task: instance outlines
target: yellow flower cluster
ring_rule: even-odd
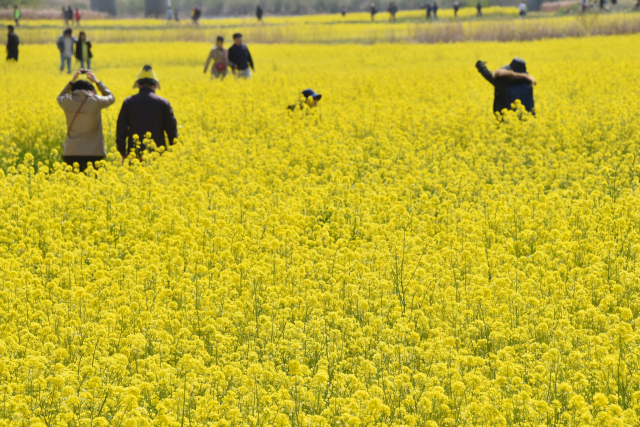
[[[212,80],[201,72],[210,46],[203,44],[95,45],[95,73],[116,94],[116,104],[102,113],[110,156],[101,168],[80,175],[61,165],[57,152],[65,133],[64,117],[54,99],[69,78],[58,74],[55,46],[23,46],[20,62],[0,67],[0,297],[0,426],[611,426],[638,426],[640,410],[640,282],[637,275],[640,244],[640,108],[635,71],[640,57],[638,35],[523,43],[392,46],[249,45],[258,70],[250,81]],[[169,150],[123,166],[114,151],[115,118],[142,64],[152,64],[179,120],[181,142]],[[523,56],[536,80],[537,119],[510,113],[499,126],[490,113],[493,90],[473,68],[479,58],[495,69],[515,56]],[[287,111],[307,86],[324,95],[317,108]]]

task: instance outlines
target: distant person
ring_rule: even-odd
[[[431,19],[432,10],[432,6],[431,4],[427,2],[421,7],[424,8],[426,11],[426,18],[427,20]]]
[[[322,95],[315,93],[315,91],[311,89],[307,89],[301,92],[304,99],[304,101],[297,104],[289,105],[287,108],[292,111],[294,111],[298,108],[303,111],[305,103],[309,108],[315,108],[320,100]]]
[[[177,124],[170,102],[154,93],[160,86],[159,80],[151,66],[145,65],[137,78],[134,88],[139,88],[139,93],[129,97],[124,101],[117,120],[116,141],[117,148],[121,155],[123,160],[134,150],[135,156],[139,158],[146,147],[143,142],[146,134],[150,132],[151,136],[157,147],[166,147],[165,132],[171,146],[178,137]],[[138,135],[140,145],[136,148],[133,135]]]
[[[398,8],[395,2],[391,2],[388,7],[388,11],[390,15],[390,21],[396,22],[396,14],[398,10]]]
[[[599,0],[599,6],[600,10],[604,10],[605,8],[605,0]]]
[[[67,125],[67,133],[62,155],[62,160],[68,164],[78,163],[80,171],[84,171],[87,167],[89,162],[94,162],[105,159],[107,153],[103,133],[101,110],[116,102],[114,96],[103,83],[98,81],[94,74],[90,71],[78,70],[71,81],[65,87],[57,98],[58,103],[65,113]],[[98,96],[95,88],[92,83],[97,84],[102,96]],[[85,73],[89,81],[76,79]]]
[[[587,0],[582,0],[581,6],[582,8],[582,13],[585,13],[589,7],[588,2]]]
[[[255,71],[251,55],[246,45],[243,43],[242,34],[237,33],[233,35],[234,43],[228,50],[228,58],[229,64],[232,68],[233,73],[239,77],[246,78],[250,78],[252,74],[251,71]]]
[[[459,2],[457,0],[453,2],[454,16],[455,17],[457,18],[457,16],[459,9]]]
[[[173,10],[174,20],[179,23],[180,21],[178,13],[178,9],[176,6]]]
[[[81,16],[79,8],[76,8],[75,11],[74,17],[75,21],[78,26],[80,25]]]
[[[371,20],[374,21],[375,15],[378,11],[378,10],[375,4],[373,3],[371,3],[370,8]]]
[[[173,20],[173,12],[171,6],[168,6],[166,11],[166,15],[167,23],[168,23]]]
[[[433,19],[437,19],[438,4],[435,0],[432,5],[433,15]]]
[[[483,77],[495,87],[493,109],[494,113],[499,113],[506,109],[511,109],[511,105],[518,98],[527,111],[535,114],[532,86],[536,83],[532,76],[527,73],[525,60],[519,58],[514,58],[510,64],[492,72],[487,68],[485,62],[479,60],[476,64],[476,67]]]
[[[347,9],[346,6],[343,6],[341,10],[341,13],[343,17],[345,17],[347,13]]]
[[[227,75],[228,71],[228,51],[223,47],[224,42],[224,38],[222,36],[218,36],[216,42],[216,46],[211,49],[204,68],[204,73],[206,74],[209,65],[212,60],[213,64],[211,69],[212,77],[224,79]]]
[[[194,25],[198,25],[200,17],[202,12],[200,7],[196,6],[195,5],[192,9],[191,14],[192,20],[194,24]]]
[[[74,14],[73,10],[71,6],[68,6],[67,11],[67,18],[72,24],[74,21]]]
[[[525,2],[521,2],[518,7],[519,7],[519,16],[522,17],[526,16],[527,12],[527,6]]]
[[[19,21],[21,17],[21,11],[18,5],[14,5],[13,16],[14,21],[16,26],[19,26]]]
[[[18,35],[14,31],[14,26],[10,25],[7,26],[8,34],[7,41],[6,45],[7,61],[18,61],[19,47],[18,49],[19,43],[19,39]]]
[[[78,41],[76,42],[75,49],[75,55],[76,59],[80,61],[81,67],[83,69],[85,69],[85,63],[86,65],[86,69],[91,69],[91,62],[92,54],[91,49],[92,45],[91,42],[86,39],[86,35],[83,30],[79,35]]]
[[[477,15],[478,17],[482,17],[482,5],[480,1],[477,4]]]
[[[258,22],[262,22],[264,12],[261,6],[257,4],[256,9],[256,17]]]
[[[77,39],[72,36],[72,28],[67,28],[63,33],[63,35],[59,37],[56,44],[60,52],[61,60],[61,65],[60,69],[61,73],[64,69],[65,63],[66,60],[68,70],[68,74],[71,74],[71,59],[74,55],[74,47],[77,43]]]
[[[65,21],[65,26],[69,26],[70,25],[69,20],[68,13],[66,7],[62,6],[62,16],[64,23]]]

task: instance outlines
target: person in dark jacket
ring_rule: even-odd
[[[263,10],[260,5],[257,5],[256,10],[256,17],[258,21],[258,22],[262,22],[263,14],[264,14]]]
[[[391,2],[388,7],[388,11],[390,15],[390,21],[396,22],[396,14],[398,10],[398,8],[395,2]]]
[[[155,94],[155,90],[160,88],[159,80],[151,66],[145,65],[138,77],[134,88],[139,88],[139,93],[124,100],[117,122],[116,143],[123,160],[134,150],[136,157],[140,157],[142,152],[147,148],[144,143],[145,135],[149,132],[157,147],[166,147],[165,131],[171,146],[178,137],[177,124],[170,102]],[[137,147],[134,135],[138,135],[139,143]]]
[[[371,21],[372,20],[373,22],[375,18],[375,14],[379,11],[378,10],[375,4],[373,2],[370,6]]]
[[[454,13],[454,17],[457,18],[457,14],[460,6],[458,1],[456,0],[453,4]]]
[[[246,45],[243,43],[242,34],[237,33],[233,35],[234,43],[228,50],[228,58],[229,64],[232,68],[232,72],[239,77],[250,78],[252,74],[251,70],[255,71],[254,64],[250,53]]]
[[[91,69],[91,61],[92,55],[91,48],[92,46],[90,41],[86,40],[86,36],[85,32],[80,32],[78,40],[75,47],[75,55],[76,59],[80,61],[82,70],[83,68],[84,70],[86,62],[87,69]]]
[[[480,1],[477,4],[477,16],[480,17],[482,16],[482,5]]]
[[[322,97],[322,94],[317,94],[314,90],[309,88],[301,92],[302,97],[301,101],[297,104],[289,105],[287,108],[292,111],[294,111],[298,108],[300,110],[305,110],[305,103],[309,108],[313,108],[317,107],[318,103]]]
[[[438,4],[435,0],[432,4],[433,15],[433,19],[437,19]]]
[[[7,26],[8,32],[8,39],[6,44],[7,60],[11,60],[18,61],[18,55],[19,51],[18,49],[19,43],[19,39],[17,35],[14,31],[14,27],[11,25]]]
[[[520,58],[514,58],[509,65],[503,67],[493,72],[488,69],[485,62],[479,60],[476,64],[476,67],[482,76],[495,87],[493,109],[494,113],[500,113],[502,110],[511,108],[508,101],[507,94],[507,89],[510,85],[520,83],[528,83],[535,85],[536,83],[533,77],[526,72],[526,64],[524,60]]]

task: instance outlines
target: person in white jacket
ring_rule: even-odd
[[[115,98],[111,92],[103,83],[98,81],[94,74],[89,70],[80,70],[76,72],[73,78],[65,87],[56,100],[65,113],[67,126],[67,134],[62,154],[62,160],[66,163],[71,165],[78,163],[80,171],[84,171],[87,167],[88,163],[103,160],[107,155],[103,133],[101,110],[115,103]],[[98,96],[96,90],[92,83],[95,83],[102,94]],[[77,80],[84,73],[89,80]]]

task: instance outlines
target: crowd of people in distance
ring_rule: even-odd
[[[65,21],[65,26],[69,26],[74,24],[80,26],[81,15],[80,11],[77,6],[74,11],[71,6],[66,7],[62,5],[62,16],[64,23]]]

